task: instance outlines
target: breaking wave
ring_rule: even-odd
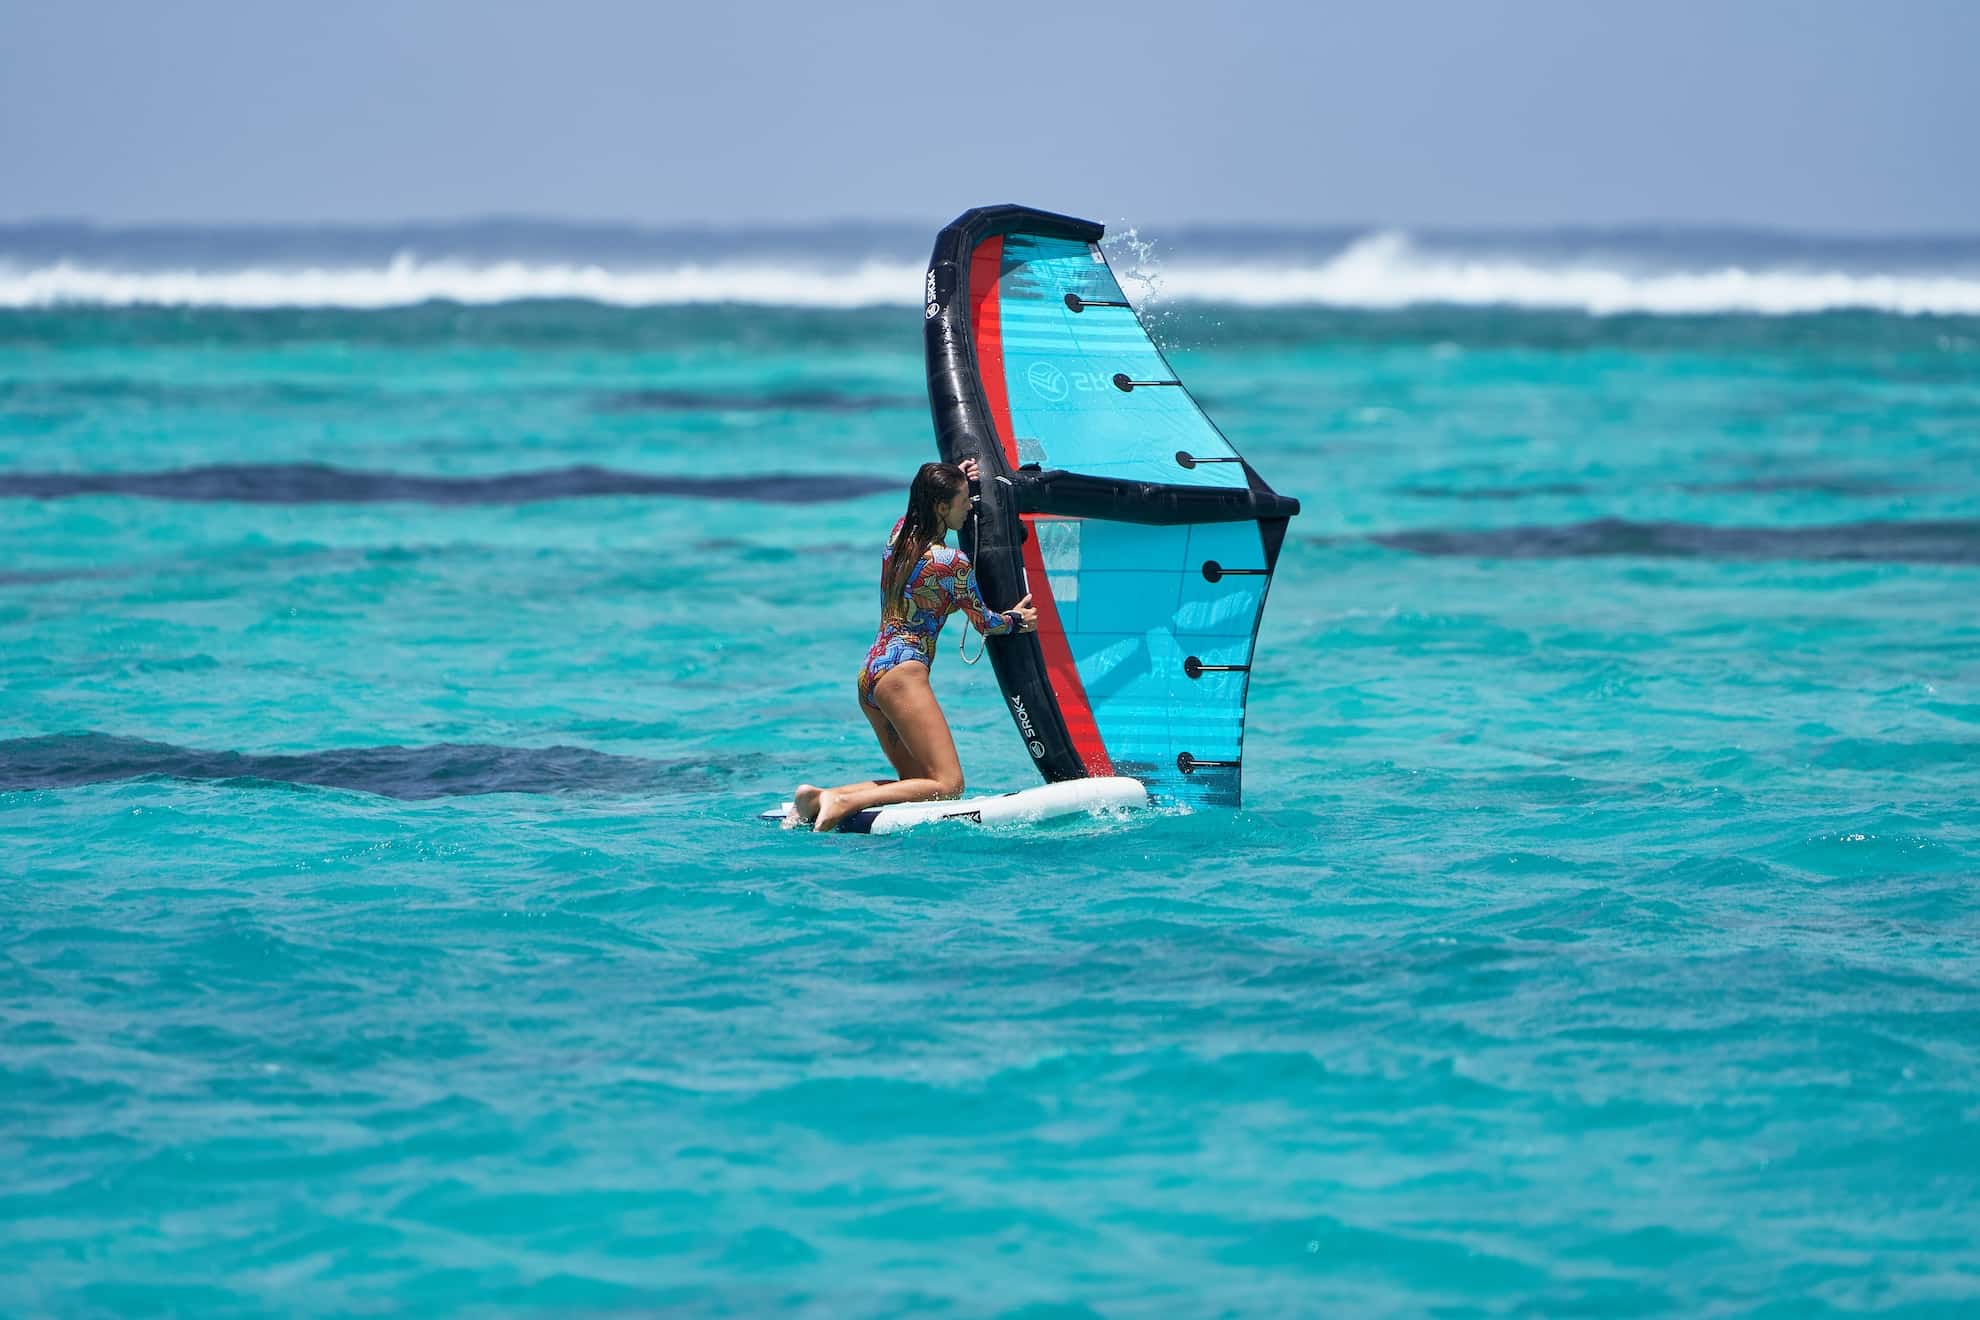
[[[1391,233],[1365,237],[1322,264],[1284,267],[1233,264],[1196,269],[1180,264],[1163,274],[1164,293],[1180,299],[1256,306],[1317,305],[1380,309],[1429,304],[1575,310],[1596,314],[1802,314],[1843,309],[1863,309],[1909,314],[1980,315],[1980,273],[1890,273],[1730,265],[1685,269],[1636,269],[1589,260],[1548,261],[1529,257],[1440,253],[1421,250],[1404,235]]]
[[[552,299],[590,301],[608,305],[643,306],[733,303],[799,307],[842,308],[916,302],[921,272],[919,266],[874,261],[837,269],[766,263],[687,264],[651,268],[613,269],[599,265],[513,261],[478,263],[402,255],[381,266],[341,267],[127,270],[63,261],[37,268],[0,267],[0,307],[23,308],[83,304],[110,305],[214,306],[248,309],[291,307],[389,308],[438,301],[479,304]]]
[[[1906,314],[1980,315],[1980,244],[1967,239],[1911,245],[1879,240],[1797,240],[1762,235],[1730,250],[1711,235],[1627,235],[1594,243],[1555,236],[1426,235],[1382,232],[1251,235],[1235,230],[1154,250],[1128,230],[1110,243],[1131,298],[1164,302],[1381,310],[1430,305],[1666,315],[1803,314],[1852,308]],[[657,237],[636,250],[606,249],[594,260],[580,252],[588,236],[563,233],[554,252],[423,255],[411,250],[347,252],[248,251],[219,237],[202,248],[165,251],[85,230],[75,241],[0,242],[0,308],[25,309],[71,305],[377,309],[433,302],[492,304],[556,298],[630,307],[735,304],[824,309],[915,305],[921,301],[923,267],[908,237],[878,241],[865,251],[806,251],[787,234],[759,250],[742,236],[717,249],[669,247]]]

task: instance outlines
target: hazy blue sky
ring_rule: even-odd
[[[1299,4],[920,5],[540,3],[166,3],[0,0],[0,219],[371,221],[519,214],[657,223],[868,218],[937,221],[984,200],[1020,200],[1106,219],[1517,225],[1662,221],[1754,223],[1823,231],[1980,230],[1980,2],[1773,0]]]

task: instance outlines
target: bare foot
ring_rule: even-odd
[[[819,799],[823,790],[810,784],[801,784],[795,789],[793,805],[795,818],[798,823],[808,823],[815,819],[819,809]]]
[[[820,793],[817,800],[817,810],[813,828],[814,832],[832,832],[851,812],[851,807],[843,801],[839,794],[829,790]]]

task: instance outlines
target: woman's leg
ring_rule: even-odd
[[[819,794],[815,830],[833,830],[848,814],[878,805],[959,797],[963,788],[963,777],[949,727],[930,686],[927,666],[919,661],[907,661],[886,672],[874,687],[874,697],[911,763],[907,767],[921,772],[887,784],[845,785]]]
[[[881,711],[861,704],[861,709],[872,726],[884,753],[900,779],[910,779],[930,777],[921,763],[908,749],[900,734]]]
[[[858,706],[873,728],[880,746],[899,778],[905,780],[929,777],[883,713],[861,700]],[[817,817],[819,797],[827,790],[808,784],[800,784],[794,795],[794,812],[786,821],[786,825],[812,822]],[[842,792],[884,785],[894,781],[870,780],[842,786],[833,791]]]

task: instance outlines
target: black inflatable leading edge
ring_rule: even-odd
[[[936,238],[924,288],[926,374],[938,447],[942,460],[953,464],[974,456],[982,475],[971,540],[977,582],[991,608],[1005,609],[1025,595],[1021,545],[1024,534],[1011,470],[995,433],[987,400],[983,397],[970,330],[968,280],[972,253],[980,242],[995,235],[1021,231],[1096,243],[1105,234],[1103,225],[1009,204],[969,210],[945,227]],[[1034,633],[989,638],[986,647],[1015,723],[1041,775],[1050,783],[1087,776],[1047,681],[1044,655]]]

